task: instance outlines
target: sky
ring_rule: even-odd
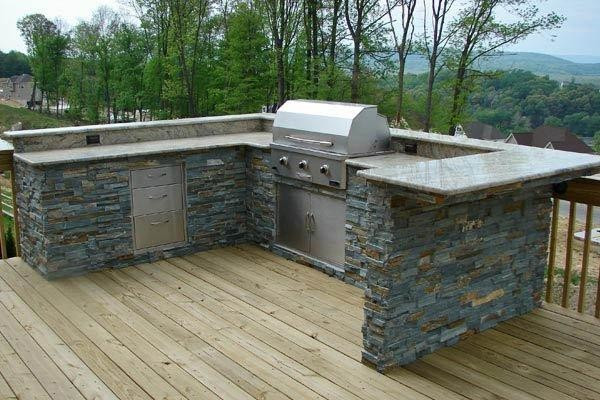
[[[600,57],[600,24],[597,19],[600,15],[600,0],[548,0],[546,1],[537,1],[541,10],[546,12],[554,11],[565,16],[567,20],[561,29],[532,36],[520,43],[505,50],[535,52],[557,55],[587,55]],[[71,27],[81,20],[89,19],[94,10],[103,5],[118,9],[122,7],[119,0],[0,0],[0,50],[5,52],[11,50],[27,51],[16,27],[16,21],[25,15],[33,13],[42,13],[52,20],[59,17]]]

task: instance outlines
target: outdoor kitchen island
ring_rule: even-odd
[[[364,156],[352,155],[344,160],[345,188],[318,185],[305,178],[295,182],[274,172],[271,156],[272,115],[253,115],[4,133],[14,144],[18,210],[23,260],[47,277],[54,278],[109,267],[122,267],[214,248],[250,242],[318,268],[365,289],[365,320],[363,326],[363,361],[382,371],[411,361],[511,317],[527,313],[540,304],[547,247],[553,184],[600,171],[600,157],[476,141],[415,132],[393,130],[386,150]],[[344,202],[343,226],[331,228],[343,231],[343,263],[329,262],[278,244],[278,186],[294,185],[315,195]],[[304,226],[295,226],[312,234],[320,225],[309,213]]]

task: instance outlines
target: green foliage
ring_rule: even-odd
[[[68,36],[61,30],[60,22],[55,23],[49,20],[42,14],[32,14],[24,17],[18,21],[17,25],[27,45],[30,65],[33,72],[37,89],[41,91],[42,95],[45,98],[48,109],[52,99],[57,104],[64,91],[64,82],[62,79],[64,61],[69,40]]]
[[[468,110],[472,118],[494,125],[504,132],[510,132],[530,129],[545,124],[568,127],[574,133],[584,136],[593,136],[595,132],[600,131],[600,93],[596,87],[585,84],[571,84],[562,85],[546,77],[541,77],[525,71],[510,71],[501,73],[496,77],[484,80],[477,85],[470,97]]]
[[[4,77],[4,78],[16,75],[27,74],[31,74],[31,69],[28,62],[27,57],[25,54],[15,51],[11,51],[7,53],[0,52],[0,77]]]
[[[380,111],[391,119],[395,117],[398,103],[398,62],[385,22],[374,14],[361,17],[350,9],[350,24],[366,23],[358,41],[359,57],[354,57],[355,49],[345,13],[346,2],[340,0],[314,1],[273,0],[221,2],[206,0],[175,1],[169,0],[130,0],[139,21],[127,22],[119,14],[104,7],[66,33],[58,24],[37,13],[24,18],[17,24],[27,44],[30,62],[37,83],[51,102],[66,96],[69,105],[68,117],[94,123],[128,121],[141,116],[158,119],[254,112],[286,98],[312,98],[377,104]],[[571,83],[565,84],[524,71],[497,72],[481,66],[478,59],[494,65],[496,45],[521,39],[529,33],[556,26],[562,19],[555,14],[539,15],[528,0],[497,0],[491,1],[469,0],[455,3],[461,8],[451,26],[463,31],[473,19],[469,10],[483,7],[492,17],[478,19],[479,43],[468,48],[467,58],[461,60],[459,55],[468,43],[459,35],[449,39],[442,57],[446,68],[436,67],[439,72],[433,87],[431,122],[434,132],[448,132],[454,116],[461,125],[476,119],[496,126],[504,132],[527,130],[543,124],[562,125],[581,135],[592,135],[600,130],[600,93],[594,86]],[[415,129],[423,128],[429,116],[425,106],[428,92],[427,75],[405,74],[402,107],[404,123]],[[512,23],[498,21],[492,8],[500,5],[518,10]],[[466,76],[459,77],[457,70],[466,67]],[[487,72],[472,76],[478,70]],[[455,101],[457,87],[461,91]]]
[[[265,31],[261,15],[255,9],[251,9],[247,4],[241,2],[229,18],[227,31],[218,56],[216,78],[211,85],[211,92],[216,102],[215,113],[222,114],[250,113],[260,111],[261,107],[269,101],[269,85],[264,83],[274,80],[270,68],[272,61],[269,52],[269,40]]]
[[[592,146],[595,152],[600,153],[600,131],[599,131],[595,133],[593,137],[593,146]]]

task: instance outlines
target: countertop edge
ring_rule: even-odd
[[[85,162],[91,162],[131,158],[150,155],[155,155],[159,154],[170,155],[174,153],[186,153],[205,150],[243,146],[261,149],[269,149],[271,144],[263,144],[245,140],[236,140],[226,143],[210,144],[186,147],[185,149],[172,149],[166,150],[162,149],[140,150],[134,152],[111,155],[95,155],[87,157],[83,156],[78,158],[47,161],[35,161],[28,158],[28,155],[40,152],[22,153],[14,153],[14,158],[27,164],[36,167],[40,167],[67,164],[73,164]],[[50,150],[59,152],[62,150]]]

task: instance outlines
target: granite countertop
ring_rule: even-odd
[[[428,161],[432,160],[429,158],[403,153],[389,153],[373,156],[359,157],[346,160],[346,165],[361,168],[374,169],[378,169],[392,167],[397,167],[409,165],[420,162]]]
[[[600,156],[514,145],[502,143],[501,148],[491,152],[451,158],[431,160],[398,165],[391,165],[380,168],[372,168],[359,171],[358,175],[370,180],[382,182],[434,195],[449,196],[474,192],[497,187],[557,176],[580,175],[600,172]]]
[[[113,159],[118,158],[192,151],[224,147],[247,146],[268,149],[272,140],[272,132],[251,132],[246,133],[215,135],[210,135],[192,138],[138,142],[122,144],[95,146],[80,148],[63,149],[22,153],[15,153],[14,157],[26,163],[37,166],[51,165],[75,162],[84,162]]]
[[[13,145],[9,142],[5,140],[1,139],[0,140],[0,154],[12,153],[14,150]]]

